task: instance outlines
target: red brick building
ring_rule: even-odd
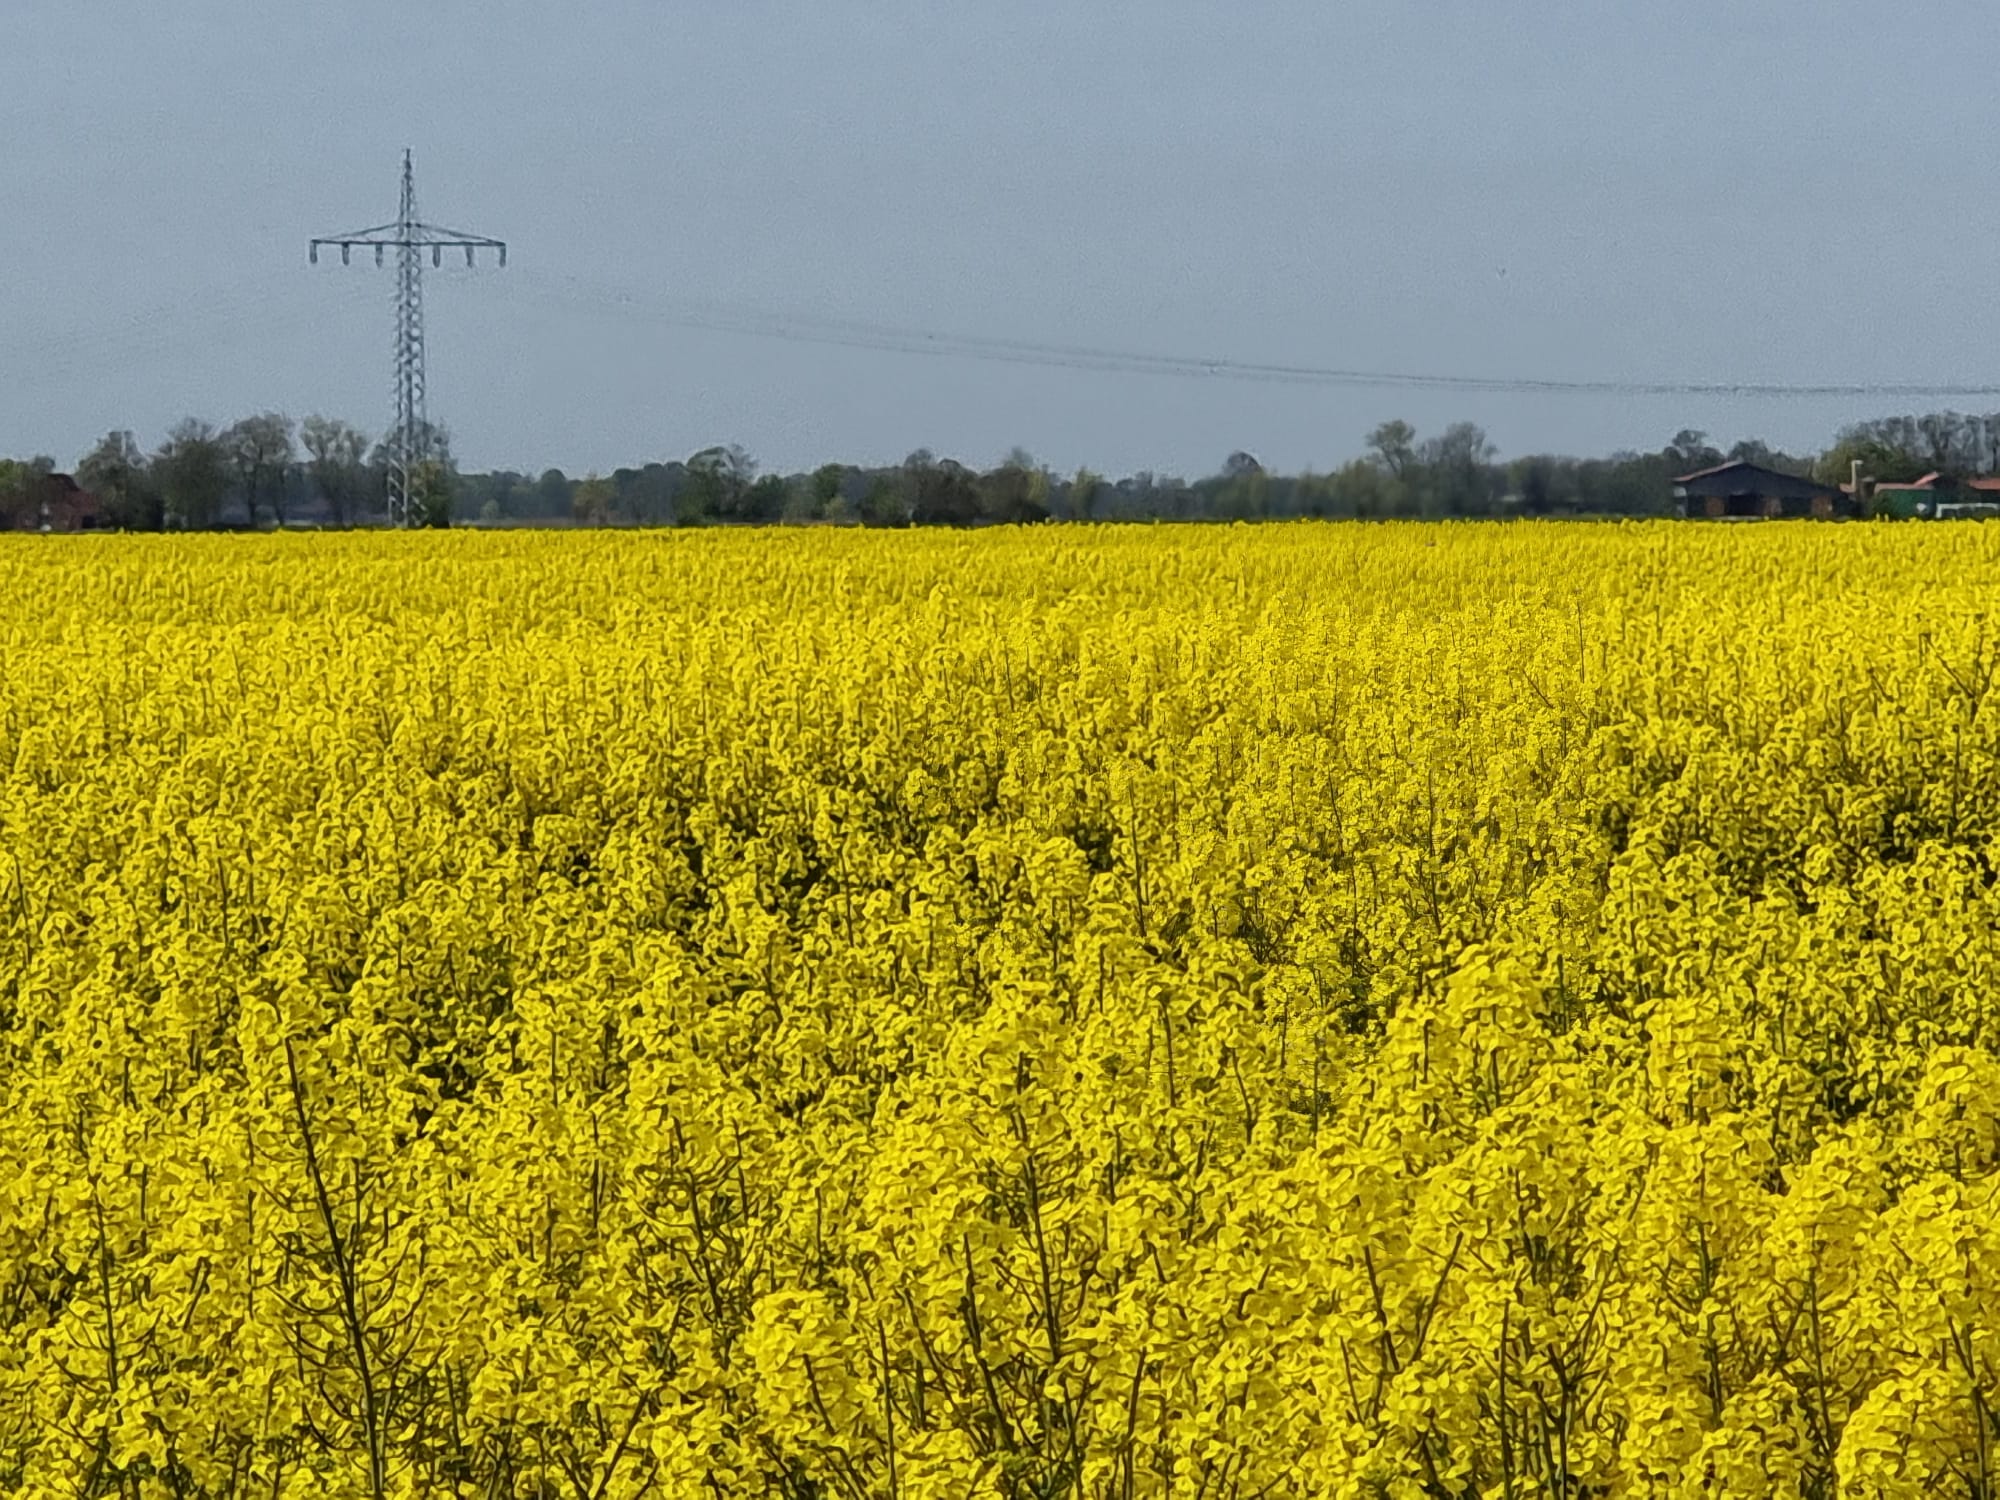
[[[48,476],[38,518],[31,519],[30,525],[41,531],[70,532],[99,529],[104,523],[102,507],[99,497],[79,485],[72,475],[58,473]]]

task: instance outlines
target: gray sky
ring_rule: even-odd
[[[468,467],[606,469],[738,440],[769,467],[898,459],[916,445],[987,463],[1018,442],[1055,466],[1204,474],[1239,446],[1284,469],[1340,463],[1380,419],[1481,421],[1505,452],[1657,447],[1681,425],[1818,447],[1840,422],[1924,402],[1573,397],[1312,388],[976,363],[685,328],[670,319],[708,309],[1186,355],[1419,372],[1578,379],[1947,382],[2000,378],[1991,304],[2000,204],[1991,181],[2000,99],[1990,77],[2000,13],[1987,3],[1688,0],[1672,5],[1455,0],[1012,0],[996,6],[875,0],[317,0],[3,0],[0,20],[0,452],[75,458],[108,427],[131,426],[150,447],[177,416],[328,411],[379,433],[388,420],[391,272],[305,261],[307,238],[393,218],[401,148],[414,147],[425,217],[511,242],[509,269],[428,278],[431,406]]]

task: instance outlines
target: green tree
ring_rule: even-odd
[[[678,462],[666,464],[652,462],[643,466],[631,492],[630,505],[635,521],[645,524],[653,524],[672,518],[675,497],[685,483],[686,467]]]
[[[1814,477],[1826,484],[1846,484],[1851,482],[1854,462],[1860,461],[1864,480],[1887,483],[1908,483],[1929,472],[1920,457],[1862,429],[1851,427],[1843,431],[1836,443],[1821,456],[1814,467]]]
[[[163,524],[169,529],[196,529],[214,525],[230,480],[228,450],[210,423],[189,417],[176,425],[155,455],[152,466],[162,497]]]
[[[951,459],[939,460],[929,449],[919,448],[907,456],[898,475],[898,487],[901,493],[900,520],[894,524],[941,525],[969,525],[978,519],[983,505],[979,485],[973,473]]]
[[[875,476],[860,505],[862,524],[872,527],[898,527],[910,525],[911,519],[906,486],[886,472]]]
[[[1240,450],[1230,454],[1217,474],[1201,481],[1197,486],[1204,511],[1213,517],[1229,520],[1246,520],[1263,516],[1269,511],[1269,478],[1261,462],[1249,453]]]
[[[538,513],[547,516],[559,516],[571,514],[571,482],[560,469],[551,467],[542,473],[535,486],[535,497]]]
[[[1022,524],[1048,518],[1048,478],[1025,449],[1017,447],[1009,453],[1000,466],[975,482],[978,510],[986,519],[1005,524]]]
[[[577,521],[587,525],[600,526],[607,524],[611,518],[615,497],[615,490],[613,482],[600,477],[593,471],[573,487],[572,512]]]
[[[702,450],[686,460],[687,480],[675,504],[677,525],[697,525],[713,519],[744,520],[747,498],[756,466],[746,451],[737,445],[718,445]]]
[[[814,475],[797,475],[785,482],[785,497],[779,518],[788,525],[807,524],[820,518],[824,513],[817,494]]]
[[[1547,455],[1531,455],[1513,461],[1508,468],[1508,479],[1511,493],[1516,496],[1522,514],[1545,515],[1555,508],[1557,460]]]
[[[1379,458],[1354,459],[1329,476],[1327,482],[1328,505],[1332,514],[1363,519],[1383,519],[1397,514],[1403,494],[1401,482],[1388,471]]]
[[[77,464],[77,482],[98,497],[107,526],[130,530],[158,530],[162,523],[161,500],[144,454],[131,431],[111,431]]]
[[[0,459],[0,529],[21,529],[37,524],[41,495],[41,481],[29,464],[17,460]]]
[[[847,471],[846,466],[838,463],[828,463],[815,470],[811,479],[811,492],[817,517],[833,519],[842,499],[844,481]]]
[[[1308,468],[1297,477],[1292,488],[1292,509],[1297,514],[1318,519],[1330,514],[1331,502],[1329,479]]]
[[[449,528],[454,506],[456,478],[448,459],[433,457],[425,460],[412,468],[409,501],[409,526],[430,529]]]
[[[1104,487],[1104,479],[1086,467],[1079,469],[1069,485],[1069,508],[1074,519],[1089,520],[1094,518]]]
[[[781,475],[769,474],[757,479],[749,488],[743,502],[743,519],[762,523],[778,520],[785,513],[790,491],[785,479]]]

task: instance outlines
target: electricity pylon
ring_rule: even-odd
[[[311,240],[309,261],[317,265],[321,247],[339,247],[343,264],[350,264],[354,247],[373,248],[377,266],[383,265],[387,250],[397,253],[397,287],[395,365],[396,421],[385,442],[388,460],[388,512],[391,526],[408,526],[424,519],[413,505],[413,475],[435,455],[435,439],[427,417],[421,263],[423,250],[430,249],[433,267],[440,265],[444,248],[463,249],[469,267],[479,249],[497,250],[499,267],[506,266],[507,248],[504,242],[423,223],[418,217],[411,152],[404,152],[400,213],[396,223]]]

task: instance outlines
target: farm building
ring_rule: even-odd
[[[1805,516],[1828,517],[1850,513],[1849,499],[1837,488],[1745,461],[1737,460],[1673,479],[1675,499],[1681,516],[1719,519]]]
[[[1871,488],[1873,513],[1905,518],[1918,517],[1938,519],[2000,517],[2000,478],[1959,478],[1932,471],[1911,482],[1880,482]]]
[[[6,493],[0,495],[0,530],[14,529],[69,532],[96,529],[106,524],[99,498],[78,484],[71,474],[29,470],[24,483],[10,484]]]
[[[1933,510],[1933,516],[1940,519],[1956,517],[1987,519],[2000,518],[2000,477],[1978,477],[1965,480],[1960,496],[1953,503],[1940,502]]]
[[[56,472],[48,477],[37,525],[39,529],[50,531],[74,531],[95,529],[103,524],[101,504],[97,496],[79,485],[72,475]]]
[[[1870,491],[1874,513],[1904,518],[1931,514],[1939,499],[1950,500],[1956,498],[1957,482],[1937,472],[1930,472],[1913,481],[1875,483]]]

